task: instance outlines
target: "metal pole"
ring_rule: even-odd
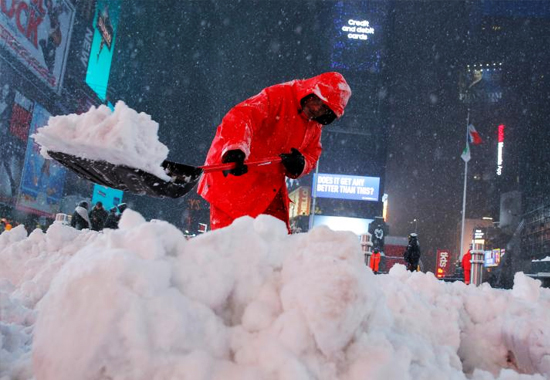
[[[464,182],[463,196],[462,215],[461,229],[460,250],[460,254],[459,252],[460,258],[461,258],[463,254],[463,241],[464,237],[465,219],[466,204],[467,184],[467,173],[468,163],[469,162],[465,161]],[[468,108],[467,118],[466,139],[466,144],[468,144],[468,136],[469,114],[470,112]]]
[[[315,215],[316,201],[316,187],[315,180],[317,179],[318,175],[319,165],[319,161],[317,161],[314,178],[313,177],[312,184],[312,203],[310,211],[309,225],[308,230],[310,230],[313,228]]]

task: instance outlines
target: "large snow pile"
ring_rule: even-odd
[[[403,266],[394,267],[388,275],[375,276],[363,263],[359,242],[353,233],[332,231],[320,226],[309,233],[287,236],[285,224],[271,217],[242,218],[226,229],[214,231],[189,240],[173,226],[164,222],[147,222],[136,211],[125,210],[118,230],[80,231],[56,224],[45,234],[37,230],[27,237],[22,226],[0,235],[0,298],[1,302],[0,379],[74,380],[99,379],[157,380],[172,379],[401,379],[543,379],[550,376],[550,291],[540,288],[540,283],[518,273],[513,291],[439,282],[432,274],[408,273]]]
[[[50,158],[46,151],[60,152],[93,160],[102,160],[143,170],[166,180],[170,178],[164,171],[161,165],[168,155],[168,148],[158,140],[158,133],[159,125],[148,115],[144,113],[139,113],[128,107],[124,102],[118,101],[113,111],[103,104],[98,107],[92,106],[88,112],[79,115],[73,114],[51,117],[45,127],[39,128],[37,133],[32,136],[41,147],[41,154],[46,158]]]

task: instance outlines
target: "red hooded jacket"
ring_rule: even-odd
[[[472,258],[470,250],[468,250],[466,254],[463,256],[462,261],[462,266],[465,272],[466,271],[471,271],[471,258]]]
[[[297,149],[305,156],[305,166],[301,176],[307,174],[314,168],[322,150],[320,141],[322,125],[315,121],[307,119],[301,112],[300,100],[310,94],[316,94],[340,119],[352,93],[342,74],[330,72],[308,79],[291,81],[266,88],[256,95],[244,101],[233,108],[226,114],[218,128],[206,159],[205,165],[219,164],[223,155],[229,150],[240,149],[246,154],[246,161],[259,160],[290,152],[292,147]],[[198,193],[212,205],[234,218],[246,215],[255,217],[265,211],[279,191],[283,190],[283,199],[288,203],[288,196],[285,184],[285,170],[281,163],[256,167],[249,167],[249,172],[241,176],[230,175],[226,177],[220,172],[205,173],[201,179],[198,188]]]

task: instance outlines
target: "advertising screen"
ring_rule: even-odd
[[[329,198],[353,200],[375,201],[379,201],[379,194],[380,178],[376,177],[372,177],[345,175],[317,173],[314,177],[314,187],[316,191],[315,196],[322,198]]]
[[[40,154],[40,146],[34,142],[32,135],[37,129],[47,124],[50,113],[38,104],[35,104],[27,146],[24,167],[22,175],[20,188],[16,208],[40,215],[52,217],[59,211],[61,197],[63,193],[66,171],[63,167],[52,160],[44,159]]]
[[[118,204],[122,203],[123,191],[95,184],[94,186],[92,200],[92,205],[95,205],[98,201],[102,202],[104,209],[109,210],[114,206],[118,205]]]
[[[334,69],[357,70],[366,70],[371,73],[377,73],[381,70],[383,38],[383,21],[387,19],[386,3],[382,2],[369,2],[367,6],[363,3],[339,1],[334,6],[333,31],[333,46],[331,60],[331,65]]]
[[[1,1],[2,8],[0,12],[0,47],[6,50],[54,91],[59,92],[61,89],[73,26],[75,11],[72,3],[68,0],[53,0],[47,1],[25,0]]]
[[[86,82],[98,96],[104,102],[107,96],[107,90],[112,60],[114,51],[119,12],[119,0],[98,0],[97,3],[93,26],[94,32],[86,76]]]
[[[438,278],[442,278],[446,276],[450,271],[451,263],[451,253],[445,250],[437,250],[437,254],[436,263],[437,266],[436,271],[436,277]]]
[[[0,202],[11,204],[15,203],[18,189],[20,185],[22,168],[27,144],[27,139],[31,122],[34,105],[34,102],[23,95],[19,91],[15,90],[10,82],[6,81],[1,86],[0,115]],[[7,76],[0,75],[0,81],[10,78]],[[0,69],[5,70],[5,66]],[[3,75],[6,71],[2,71]]]
[[[374,220],[370,219],[366,219],[347,217],[328,216],[322,215],[315,215],[313,226],[318,226],[322,225],[326,226],[335,231],[350,231],[358,235],[363,235],[368,233],[369,224]]]
[[[500,249],[494,249],[492,250],[488,250],[484,251],[484,266],[487,267],[491,267],[498,266],[500,262],[500,256],[501,254]]]
[[[502,63],[498,62],[492,62],[490,63],[481,63],[468,65],[466,70],[461,73],[459,81],[459,99],[466,104],[474,106],[479,106],[499,103],[502,99],[503,93],[501,80],[502,78]]]

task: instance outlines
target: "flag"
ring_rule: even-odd
[[[461,155],[461,157],[466,163],[470,161],[471,157],[470,150],[468,142],[467,142],[465,147]]]
[[[469,124],[468,127],[468,132],[469,140],[472,144],[477,145],[482,143],[482,140],[479,134],[475,128],[473,124]]]

